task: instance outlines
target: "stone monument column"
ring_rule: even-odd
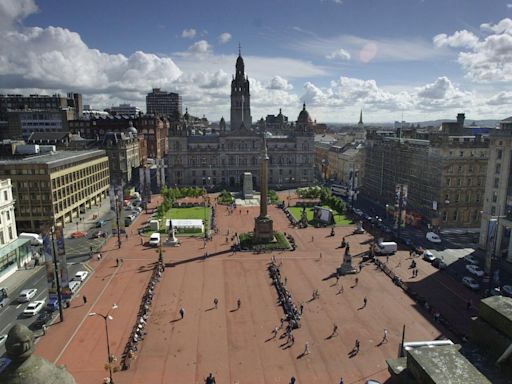
[[[267,152],[266,137],[264,133],[263,140],[263,146],[260,169],[260,215],[255,220],[254,239],[256,243],[264,243],[274,241],[273,228],[273,220],[268,215],[268,175],[268,169],[269,157]]]

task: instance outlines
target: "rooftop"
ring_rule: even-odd
[[[85,161],[106,155],[105,151],[101,150],[91,150],[87,151],[59,151],[48,154],[30,156],[18,159],[4,160],[0,160],[0,166],[9,166],[29,164],[47,164],[49,168],[52,168],[81,161]]]

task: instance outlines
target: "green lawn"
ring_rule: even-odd
[[[351,220],[344,215],[339,215],[335,213],[334,218],[337,226],[344,226],[353,224],[352,220]],[[294,206],[288,208],[290,212],[294,217],[299,222],[303,208]],[[306,208],[308,223],[313,226],[315,223],[313,219],[313,208],[311,207]],[[322,206],[325,208],[330,208],[327,206]]]
[[[167,211],[163,220],[160,220],[160,233],[165,233],[165,223],[167,219],[196,219],[205,220],[205,212],[206,214],[206,229],[208,230],[210,227],[211,209],[202,207],[185,207],[183,208],[172,208],[168,211]],[[203,234],[201,233],[181,233],[179,232],[175,235],[198,236]],[[152,231],[151,230],[147,230],[145,234],[151,235]]]

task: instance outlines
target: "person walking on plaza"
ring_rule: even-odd
[[[184,308],[180,308],[179,312],[181,317],[182,320],[184,317],[185,312]]]
[[[340,378],[339,384],[344,384],[344,382],[343,378]]]
[[[367,297],[365,296],[363,300],[363,307],[364,309],[367,305]]]
[[[356,338],[354,350],[356,354],[359,352],[360,348],[360,341],[357,339]]]
[[[84,294],[83,296],[83,303],[84,305],[87,304],[87,298]]]
[[[239,297],[237,300],[237,310],[239,310],[241,306],[241,300]]]
[[[357,286],[359,281],[358,277],[356,277],[355,280],[355,285],[353,286]]]
[[[218,307],[218,302],[219,302],[218,298],[214,298],[213,302],[214,304],[215,309],[219,308]]]
[[[273,334],[272,340],[273,339],[277,338],[278,331],[278,327],[275,327],[272,332]]]
[[[384,329],[383,340],[382,338],[381,344],[383,344],[388,342],[388,330],[386,329]]]
[[[116,265],[118,268],[119,264],[119,258],[116,258]]]
[[[301,303],[300,306],[300,315],[302,315],[303,314],[304,304],[305,303]]]
[[[336,337],[338,334],[338,328],[337,324],[334,324],[333,326],[333,330],[330,336],[332,339],[332,337]]]
[[[280,320],[280,324],[279,329],[283,329],[285,320],[286,319],[282,318]]]
[[[206,384],[216,384],[216,382],[215,378],[212,374],[211,372],[207,378],[206,376],[205,383]]]
[[[304,356],[307,355],[311,354],[310,353],[309,344],[307,341],[305,344],[305,349],[303,353]]]
[[[290,380],[290,383],[288,384],[296,384],[296,378],[292,376]]]

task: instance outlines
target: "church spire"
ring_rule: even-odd
[[[363,125],[363,119],[362,108],[360,111],[360,118],[358,124],[359,125]]]

